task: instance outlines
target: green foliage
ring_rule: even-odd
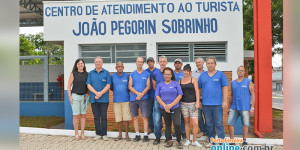
[[[63,55],[64,53],[63,49],[64,50],[63,46],[59,45],[53,43],[45,42],[43,38],[43,33],[39,33],[34,35],[30,34],[26,35],[24,34],[20,34],[20,55],[23,56],[43,56],[47,55],[47,52],[49,52],[49,56],[58,55]],[[32,60],[20,60],[20,64],[30,64],[28,65],[37,64],[42,64],[43,62],[43,60],[39,59],[36,59]],[[50,65],[59,64],[63,64],[64,60],[63,61],[63,57],[57,58],[59,57],[50,57],[49,59],[49,63]]]

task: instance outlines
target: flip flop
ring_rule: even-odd
[[[127,143],[128,142],[132,140],[130,138],[126,138]]]
[[[74,140],[77,141],[79,140],[79,135],[75,135],[75,136]]]
[[[84,136],[85,135],[81,136],[81,140],[85,140],[87,138]]]
[[[113,141],[118,141],[123,139],[120,137],[118,137]]]

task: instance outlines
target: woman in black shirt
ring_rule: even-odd
[[[86,119],[86,112],[88,105],[89,101],[87,93],[88,92],[86,84],[88,74],[86,71],[85,62],[81,59],[77,59],[75,62],[72,72],[70,75],[67,89],[68,91],[68,96],[72,107],[73,115],[73,124],[75,132],[75,140],[79,140],[78,125],[79,118],[80,118],[81,126],[81,133],[80,138],[85,141],[84,131]],[[71,91],[71,87],[72,85],[72,89]]]

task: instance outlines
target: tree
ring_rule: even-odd
[[[36,46],[31,43],[25,36],[26,35],[21,34],[19,40],[20,56],[35,56],[37,54],[35,50]],[[35,59],[22,59],[21,61],[20,59],[20,64],[26,64],[30,65],[35,64],[39,62],[39,60]]]
[[[25,35],[23,34],[20,35],[20,41],[22,37],[22,39],[26,39],[27,43],[31,43],[29,44],[34,46],[34,49],[30,52],[35,51],[32,53],[30,53],[30,55],[35,56],[46,56],[48,51],[50,56],[57,55],[62,55],[64,54],[63,50],[63,46],[52,43],[51,43],[44,41],[43,36],[44,36],[43,33],[39,33],[34,35],[32,34]],[[57,58],[59,57],[50,57],[49,60],[49,64],[63,64],[63,57]],[[41,64],[43,63],[42,60],[38,60],[35,64]],[[24,56],[22,52],[20,56]],[[21,46],[21,41],[20,43],[20,48]],[[28,56],[27,54],[26,56]]]

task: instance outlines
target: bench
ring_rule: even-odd
[[[33,93],[34,99],[34,101],[37,101],[38,100],[38,96],[43,96],[45,94],[43,93]],[[55,94],[52,93],[49,93],[48,95],[49,97]]]

